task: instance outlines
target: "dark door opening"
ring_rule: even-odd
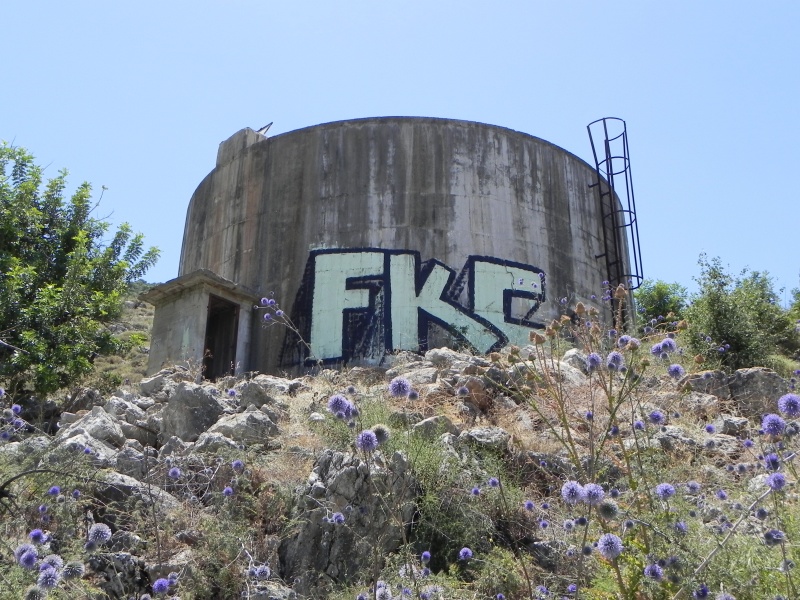
[[[234,374],[236,362],[236,349],[238,328],[239,306],[233,303],[216,296],[210,294],[208,303],[206,328],[204,346],[203,369],[204,377],[213,381],[220,377]]]

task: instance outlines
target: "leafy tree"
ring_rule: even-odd
[[[697,281],[701,289],[684,313],[690,324],[689,346],[695,352],[721,360],[723,366],[733,369],[755,366],[770,366],[775,354],[794,354],[800,347],[800,341],[790,314],[780,306],[778,294],[768,273],[744,270],[737,279],[725,272],[719,258],[708,260],[704,254],[700,256],[701,276]]]
[[[72,384],[91,371],[94,356],[120,351],[123,345],[106,326],[120,314],[123,294],[128,284],[140,278],[157,260],[160,251],[154,247],[145,251],[143,235],[132,233],[129,224],[122,224],[108,242],[105,238],[111,224],[92,217],[91,185],[82,183],[68,200],[64,196],[68,171],[62,170],[55,178],[44,181],[42,170],[26,150],[3,143],[0,147],[0,379],[14,394],[28,389],[41,396]]]
[[[643,318],[647,321],[661,316],[666,317],[671,313],[677,318],[681,316],[687,302],[688,294],[685,287],[677,283],[668,283],[661,280],[645,280],[642,284],[634,293],[637,307]]]

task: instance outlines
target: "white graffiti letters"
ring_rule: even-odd
[[[490,257],[470,256],[460,274],[435,260],[421,264],[418,252],[376,249],[314,250],[309,259],[313,266],[312,300],[310,310],[310,348],[315,360],[338,360],[351,358],[378,359],[388,350],[423,350],[427,345],[429,324],[436,324],[477,351],[488,352],[510,342],[521,344],[527,343],[530,328],[542,326],[530,320],[545,298],[544,272],[532,266]]]

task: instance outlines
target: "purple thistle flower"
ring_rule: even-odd
[[[782,434],[786,427],[786,422],[778,414],[768,414],[763,417],[762,424],[762,428],[767,435],[778,436]]]
[[[80,490],[76,489],[74,490],[73,490],[71,494],[73,498],[77,500],[79,497],[80,499],[81,494]]]
[[[747,448],[751,448],[755,445],[754,444],[753,440],[749,439],[745,439],[742,443]]]
[[[163,594],[168,592],[169,588],[169,580],[165,578],[159,578],[153,583],[152,588],[154,593],[159,594]]]
[[[254,569],[254,575],[256,579],[263,580],[267,580],[271,575],[271,570],[268,565],[262,564]]]
[[[403,377],[396,377],[388,384],[388,389],[391,396],[396,397],[407,397],[412,388],[409,380]]]
[[[227,497],[231,497],[234,493],[233,489],[229,486],[226,486],[223,490],[222,492],[223,496]]]
[[[471,549],[467,547],[465,547],[460,550],[459,555],[459,560],[466,561],[472,558],[473,557],[473,553]]]
[[[659,356],[663,353],[662,347],[660,343],[655,343],[657,344],[652,345],[650,351],[653,356]]]
[[[608,355],[606,359],[606,365],[609,371],[614,371],[619,370],[624,364],[624,358],[621,353],[615,351],[611,351]]]
[[[664,423],[665,419],[664,414],[657,410],[652,412],[651,412],[649,416],[649,420],[653,423],[659,425]]]
[[[764,456],[764,464],[767,469],[774,471],[778,470],[780,466],[780,459],[775,453],[771,453]]]
[[[652,564],[644,567],[644,575],[647,577],[656,581],[661,581],[663,578],[663,569],[657,564]]]
[[[467,396],[470,394],[469,389],[465,386],[460,386],[457,391],[457,395],[462,397]]]
[[[674,529],[677,533],[682,535],[687,533],[688,531],[688,527],[686,523],[682,521],[679,521],[674,524]]]
[[[342,413],[342,415],[349,404],[350,404],[346,397],[340,394],[335,394],[328,399],[327,406],[329,411],[335,415]]]
[[[231,465],[234,471],[240,472],[244,469],[244,465],[243,461],[237,459],[233,461]]]
[[[38,507],[38,511],[40,514],[44,514],[48,512],[48,506],[43,504]]]
[[[431,558],[431,553],[428,551],[423,551],[420,558],[422,564],[426,564],[430,562]]]
[[[23,568],[30,570],[34,568],[38,559],[38,552],[34,549],[25,552],[19,557],[18,562]]]
[[[621,336],[620,336],[617,342],[618,347],[622,348],[626,347],[631,340],[632,338],[628,335],[623,335]]]
[[[623,547],[621,539],[617,536],[613,534],[607,533],[600,537],[597,543],[597,550],[606,560],[614,560],[622,553]]]
[[[686,483],[686,487],[687,489],[690,493],[694,494],[698,493],[701,487],[699,483],[695,481],[690,481]]]
[[[780,397],[778,401],[778,405],[779,411],[789,417],[795,417],[800,416],[800,396],[791,393]]]
[[[677,346],[676,342],[672,339],[668,337],[661,341],[661,348],[662,352],[671,353],[677,351]]]
[[[48,491],[47,494],[53,496],[57,496],[60,494],[61,490],[59,486],[55,485],[56,486],[52,486]]]
[[[77,579],[82,578],[85,572],[85,568],[82,562],[78,561],[71,561],[66,564],[62,572],[63,579]]]
[[[599,484],[593,483],[588,483],[583,487],[584,493],[584,500],[588,505],[596,506],[601,503],[605,495],[603,488]]]
[[[334,524],[343,524],[345,521],[345,516],[340,512],[336,512],[332,514],[332,519],[331,519]]]
[[[18,404],[12,404],[11,410],[14,415],[18,415],[21,414],[22,410],[21,406]]]
[[[668,373],[671,377],[675,379],[679,379],[685,375],[685,369],[681,365],[677,364],[673,364],[668,367]]]
[[[716,432],[716,427],[712,424],[707,424],[705,427],[705,431],[710,434],[712,434]]]
[[[500,483],[498,479],[494,477],[490,477],[488,481],[488,485],[493,488],[496,488],[500,486]]]
[[[602,364],[602,359],[600,355],[594,352],[592,352],[587,356],[586,361],[586,366],[588,371],[593,371],[598,368]]]
[[[36,544],[42,544],[47,541],[48,536],[40,529],[36,529],[32,530],[29,534],[30,539]]]
[[[535,506],[534,502],[530,500],[526,500],[523,505],[525,510],[530,512],[534,510]]]
[[[108,525],[101,523],[95,523],[89,528],[88,537],[89,541],[98,544],[104,544],[111,539],[112,533]]]
[[[786,540],[786,536],[784,532],[780,530],[775,529],[771,529],[764,533],[764,537],[765,543],[769,546],[779,545]]]
[[[642,420],[638,420],[633,423],[633,428],[636,430],[644,430],[645,428],[645,424]]]
[[[378,438],[372,430],[364,430],[357,436],[356,447],[365,452],[373,452],[378,446]]]
[[[774,472],[767,476],[766,481],[767,485],[774,491],[781,490],[786,484],[786,478],[784,474],[779,472]]]
[[[722,500],[726,500],[728,497],[727,491],[720,489],[715,494],[718,499]]]
[[[561,490],[561,494],[564,501],[568,504],[576,504],[583,501],[585,493],[583,487],[576,481],[571,480],[564,483]]]
[[[47,590],[55,588],[57,586],[60,579],[60,573],[54,568],[50,567],[41,571],[37,580],[37,585],[41,588]]]
[[[179,479],[181,476],[181,470],[177,467],[172,467],[168,472],[168,477],[172,479]]]
[[[675,487],[668,483],[661,483],[656,486],[655,493],[660,499],[665,500],[676,494]]]
[[[479,496],[480,494],[480,488],[476,486],[472,488],[471,493],[472,496]]]

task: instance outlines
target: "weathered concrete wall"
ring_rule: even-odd
[[[265,296],[271,293],[296,322],[319,358],[332,359],[340,349],[342,359],[405,347],[413,349],[447,329],[480,351],[493,341],[523,341],[531,327],[557,316],[561,296],[588,301],[604,281],[603,245],[598,200],[590,186],[595,169],[565,150],[530,135],[480,123],[426,118],[376,118],[325,124],[257,140],[251,130],[243,130],[221,146],[219,163],[195,191],[188,210],[179,273],[206,269]],[[270,370],[293,363],[302,352],[276,328],[254,329],[251,368]]]

